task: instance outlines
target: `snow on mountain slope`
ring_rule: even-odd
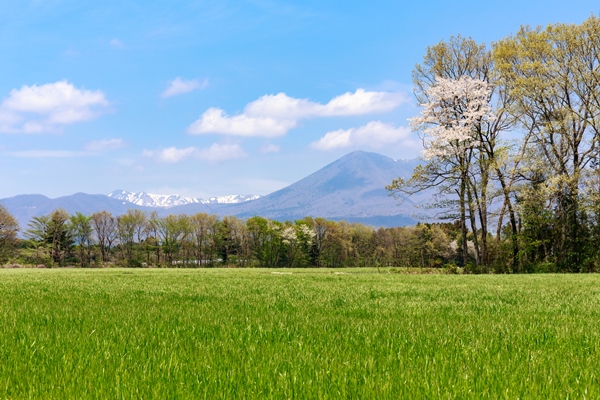
[[[257,199],[262,196],[256,195],[227,195],[229,196],[211,197],[200,201],[204,204],[234,204],[241,203]]]
[[[207,199],[189,197],[181,196],[176,194],[168,195],[161,195],[142,192],[130,192],[122,190],[116,190],[108,194],[109,197],[131,203],[139,206],[167,208],[189,204],[235,204],[257,199],[261,196],[255,195],[232,195],[216,197],[211,197]]]

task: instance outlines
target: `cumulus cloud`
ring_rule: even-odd
[[[192,158],[212,162],[217,162],[244,157],[247,155],[241,147],[237,144],[221,144],[214,143],[209,148],[200,149],[193,147],[189,147],[180,149],[175,147],[171,147],[157,150],[144,150],[143,155],[165,163],[175,163]]]
[[[228,116],[223,110],[216,108],[209,108],[203,115],[188,128],[189,134],[201,134],[214,133],[237,136],[244,136],[251,137],[255,136],[266,137],[275,137],[285,135],[289,129],[296,127],[296,121],[287,119],[279,119],[266,116],[250,116],[246,114],[242,114],[234,116]]]
[[[409,100],[403,92],[376,92],[359,89],[352,93],[348,92],[334,98],[325,104],[291,97],[283,93],[272,95],[266,95],[246,105],[243,112],[229,117],[221,108],[210,108],[196,121],[187,129],[190,134],[217,134],[247,136],[272,137],[285,135],[289,130],[296,127],[299,120],[312,118],[362,115],[389,112]]]
[[[111,138],[113,139],[104,139],[87,143],[84,147],[85,150],[92,151],[96,151],[113,150],[122,148],[125,146],[125,142],[120,139]]]
[[[161,97],[165,98],[173,96],[190,92],[197,89],[201,90],[205,89],[208,85],[208,79],[205,79],[201,82],[197,80],[186,80],[176,77],[169,85],[161,95]]]
[[[247,105],[244,110],[244,114],[256,117],[269,117],[279,119],[291,119],[296,120],[319,115],[324,106],[318,103],[312,102],[307,99],[299,99],[290,97],[283,93],[279,93],[275,95],[265,95]]]
[[[361,127],[344,130],[337,130],[326,133],[322,138],[317,141],[312,143],[311,147],[318,150],[330,150],[353,147],[368,147],[377,149],[389,144],[400,142],[409,138],[411,131],[409,127],[396,127],[392,125],[378,121],[373,121]]]
[[[362,89],[358,89],[355,93],[346,93],[334,98],[323,107],[322,114],[326,116],[341,116],[364,115],[368,114],[389,112],[404,103],[408,101],[408,97],[401,92],[382,92],[366,91]]]
[[[58,81],[58,82],[41,85],[23,86],[19,89],[12,89],[8,98],[4,99],[0,105],[0,131],[7,133],[38,133],[56,130],[63,126],[92,119],[98,116],[109,104],[102,91],[79,89],[66,81]]]

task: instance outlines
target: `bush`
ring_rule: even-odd
[[[449,263],[444,266],[444,268],[445,272],[449,274],[458,274],[462,273],[462,269],[459,268],[456,264],[452,263]]]
[[[132,259],[128,261],[128,265],[126,265],[130,268],[140,268],[142,267],[142,263],[140,260],[136,259]]]
[[[541,262],[531,266],[530,271],[530,272],[537,273],[552,273],[557,272],[557,269],[555,264],[551,262]]]
[[[482,272],[481,267],[473,263],[466,263],[463,269],[464,273],[469,274],[481,274]]]

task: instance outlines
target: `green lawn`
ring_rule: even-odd
[[[378,274],[376,270],[262,270],[204,269],[192,270],[70,269],[40,270],[0,270],[0,398],[372,398],[600,398],[600,275],[475,276]]]

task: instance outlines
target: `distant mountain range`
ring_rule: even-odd
[[[179,194],[165,195],[152,194],[144,192],[130,192],[122,190],[117,190],[108,194],[108,197],[128,202],[143,207],[155,207],[168,208],[188,204],[234,204],[259,199],[260,195],[234,195],[215,197],[211,197],[207,199],[180,196]]]
[[[201,199],[172,195],[155,195],[142,192],[135,193],[119,190],[106,195],[93,195],[82,193],[51,199],[42,195],[21,195],[0,200],[19,221],[24,230],[32,217],[47,214],[60,207],[71,213],[80,212],[88,215],[98,211],[105,210],[119,216],[132,207],[146,212],[157,211],[159,215],[207,213],[223,216],[230,215],[246,218],[256,215],[278,220],[294,220],[309,216],[363,223],[375,226],[402,226],[415,224],[415,206],[429,197],[430,193],[421,193],[418,198],[412,197],[398,206],[398,201],[388,195],[385,186],[398,176],[408,178],[420,160],[395,160],[379,154],[360,151],[355,151],[337,160],[294,184],[265,196],[238,195]]]

